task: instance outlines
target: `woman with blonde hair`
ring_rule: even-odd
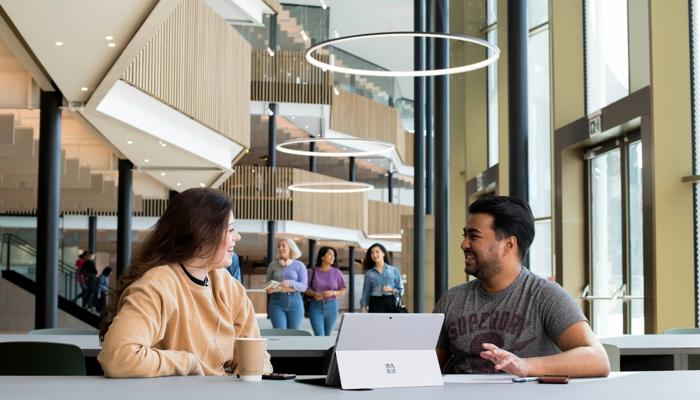
[[[176,196],[136,252],[129,268],[121,278],[100,331],[103,342],[98,359],[107,377],[149,377],[175,375],[213,375],[236,374],[238,364],[234,344],[237,337],[260,337],[253,306],[242,285],[230,276],[226,268],[230,264],[235,243],[242,238],[235,229],[232,200],[218,189],[188,189]],[[264,373],[270,373],[272,368],[267,354]]]
[[[292,239],[283,238],[278,241],[277,248],[277,257],[267,268],[267,281],[276,281],[281,283],[277,288],[268,287],[267,291],[270,296],[268,308],[273,327],[283,329],[299,329],[304,316],[304,309],[301,295],[307,288],[307,271],[305,267],[298,259],[301,255],[301,251]]]

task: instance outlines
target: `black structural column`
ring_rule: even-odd
[[[413,311],[419,313],[423,312],[424,304],[424,292],[425,226],[425,77],[414,77],[414,201],[413,224],[413,293],[414,297],[413,304]],[[416,37],[414,41],[414,70],[425,70],[425,39]],[[414,31],[419,32],[425,32],[425,0],[414,0]]]
[[[267,239],[266,260],[268,265],[274,260],[275,252],[275,240],[276,224],[274,220],[267,220],[267,232],[268,234]]]
[[[269,22],[269,41],[268,39],[270,49],[276,54],[277,48],[277,14],[271,14]]]
[[[97,216],[88,216],[88,249],[90,253],[94,254],[96,253],[97,233]]]
[[[117,277],[121,277],[126,271],[129,265],[131,257],[132,229],[133,191],[133,165],[130,160],[124,159],[119,159],[118,164],[118,213],[117,226]]]
[[[356,180],[356,172],[355,157],[349,157],[349,181],[351,182],[355,182]]]
[[[62,95],[59,91],[49,92],[40,91],[40,125],[38,179],[37,214],[37,244],[36,271],[37,289],[35,301],[35,329],[57,327],[58,295],[57,277],[58,271],[59,228],[61,170],[60,162],[61,156],[61,111]]]
[[[528,52],[527,48],[528,40],[527,3],[519,0],[508,0],[508,7],[508,104],[509,126],[509,194],[527,201],[528,197],[528,156],[527,152],[528,142]]]
[[[267,163],[274,173],[276,165],[276,127],[277,105],[274,103],[269,104],[268,135],[268,159]],[[268,264],[274,260],[275,246],[276,220],[268,220],[267,227],[267,260]]]
[[[308,239],[309,247],[309,266],[313,268],[316,262],[316,247],[317,241],[314,239]],[[316,172],[317,168],[316,157],[310,156],[309,159],[309,172]],[[316,147],[314,142],[310,142],[309,151],[314,152]]]
[[[388,196],[388,201],[389,203],[393,203],[393,176],[394,172],[393,171],[389,171],[387,175]]]
[[[349,280],[348,284],[349,298],[349,312],[354,312],[355,296],[354,297],[355,287],[355,278],[354,261],[353,263],[355,246],[349,246],[349,263],[348,261],[349,269]],[[349,182],[356,182],[356,174],[355,157],[349,157]]]
[[[276,127],[277,107],[276,103],[269,103],[268,122],[268,167],[272,167],[273,174],[276,166]],[[268,220],[267,225],[267,261],[268,265],[274,260],[275,252],[275,243],[276,221],[272,220]],[[269,22],[269,34],[268,43],[271,50],[276,54],[277,40],[277,14],[271,14]],[[273,56],[273,66],[276,62],[276,57]]]
[[[434,85],[434,76],[426,77],[425,104],[425,125],[426,129],[425,150],[425,210],[428,215],[433,214],[433,121],[433,107]],[[426,70],[432,70],[434,63],[433,44],[434,40],[431,38],[426,38],[426,48],[425,46],[426,61],[425,66]],[[426,0],[425,11],[426,9],[426,30],[431,33],[434,29],[433,16],[433,5],[432,0]]]
[[[312,172],[316,172],[317,170],[317,162],[316,157],[310,155],[309,160],[309,171]],[[311,152],[315,152],[316,150],[316,144],[315,142],[311,142],[310,144],[309,142],[309,151]]]
[[[269,115],[268,124],[268,166],[272,167],[276,167],[276,145],[277,147],[276,129],[277,103],[270,103],[268,106],[268,117]]]
[[[449,76],[440,76],[435,78],[435,198],[435,300],[439,299],[448,288],[448,273],[449,213],[449,145],[450,141],[449,122],[450,111],[449,92]],[[436,0],[436,12],[435,16],[436,32],[443,33],[449,33],[449,0]],[[442,69],[449,68],[449,41],[444,39],[436,39],[435,69]]]
[[[315,266],[316,260],[316,247],[317,241],[314,239],[308,239],[309,264],[309,267],[312,268]]]
[[[354,258],[354,254],[355,246],[348,246],[349,257],[348,264],[349,268],[348,283],[349,301],[348,312],[355,312],[355,279]]]

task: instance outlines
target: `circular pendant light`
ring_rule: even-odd
[[[366,157],[385,154],[395,150],[395,145],[387,142],[377,140],[350,138],[330,138],[325,137],[321,138],[316,138],[294,139],[279,144],[275,147],[280,152],[289,154],[314,157]],[[304,150],[300,150],[289,148],[289,146],[310,143],[327,143],[337,145],[347,142],[350,147],[358,144],[373,147],[373,149],[356,151],[328,152],[324,152]]]
[[[306,50],[305,57],[309,63],[323,70],[354,75],[390,77],[417,77],[449,75],[471,71],[483,68],[493,63],[499,58],[500,52],[498,47],[484,40],[472,36],[440,33],[420,32],[385,32],[364,34],[341,37],[324,41],[312,46]],[[431,38],[452,40],[474,44],[484,47],[489,50],[490,57],[478,62],[444,69],[387,71],[383,70],[371,70],[338,66],[323,62],[313,57],[314,52],[339,43],[360,41],[364,39],[381,38],[391,38],[394,37]]]
[[[399,233],[378,233],[374,234],[369,234],[366,236],[368,239],[389,240],[400,240],[403,236]]]
[[[360,193],[370,191],[374,189],[374,186],[370,184],[359,182],[348,182],[336,181],[334,182],[306,182],[289,185],[288,188],[291,191],[314,193],[341,194],[350,193]]]

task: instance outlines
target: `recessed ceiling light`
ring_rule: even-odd
[[[180,184],[182,183],[178,182],[176,184],[178,187],[182,185]]]
[[[294,120],[295,118],[295,116],[291,116],[291,119]]]
[[[200,187],[204,188],[205,187],[207,186],[202,182],[200,182]]]
[[[108,47],[112,48],[117,46],[116,45],[114,42],[110,42],[109,44],[108,42]]]
[[[309,126],[307,125],[305,125],[305,129],[309,129]]]
[[[168,145],[165,143],[161,143],[161,147],[165,147]]]
[[[128,140],[127,143],[129,145],[133,144],[133,141],[132,140]]]
[[[114,37],[110,35],[106,35],[108,36],[105,36],[105,40],[110,41],[111,41],[115,38]]]
[[[63,46],[64,43],[61,41],[57,41],[54,43],[56,47],[57,45],[58,47]]]
[[[81,87],[81,89],[80,90],[85,92],[89,90],[88,89],[87,87]]]
[[[148,163],[151,161],[148,159],[144,159],[144,162]]]
[[[160,174],[161,176],[165,176],[167,174],[165,172],[161,172]]]

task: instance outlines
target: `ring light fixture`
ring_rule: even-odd
[[[392,77],[420,77],[448,75],[472,71],[483,68],[495,62],[499,58],[500,52],[498,47],[484,40],[472,36],[440,33],[425,32],[398,31],[400,32],[385,32],[364,34],[341,37],[324,41],[310,47],[306,50],[305,57],[309,63],[323,70],[354,75]],[[388,70],[371,70],[338,66],[323,62],[313,57],[314,52],[337,44],[375,38],[392,38],[394,37],[433,38],[459,41],[482,46],[489,50],[490,57],[478,62],[444,69],[387,71]]]

